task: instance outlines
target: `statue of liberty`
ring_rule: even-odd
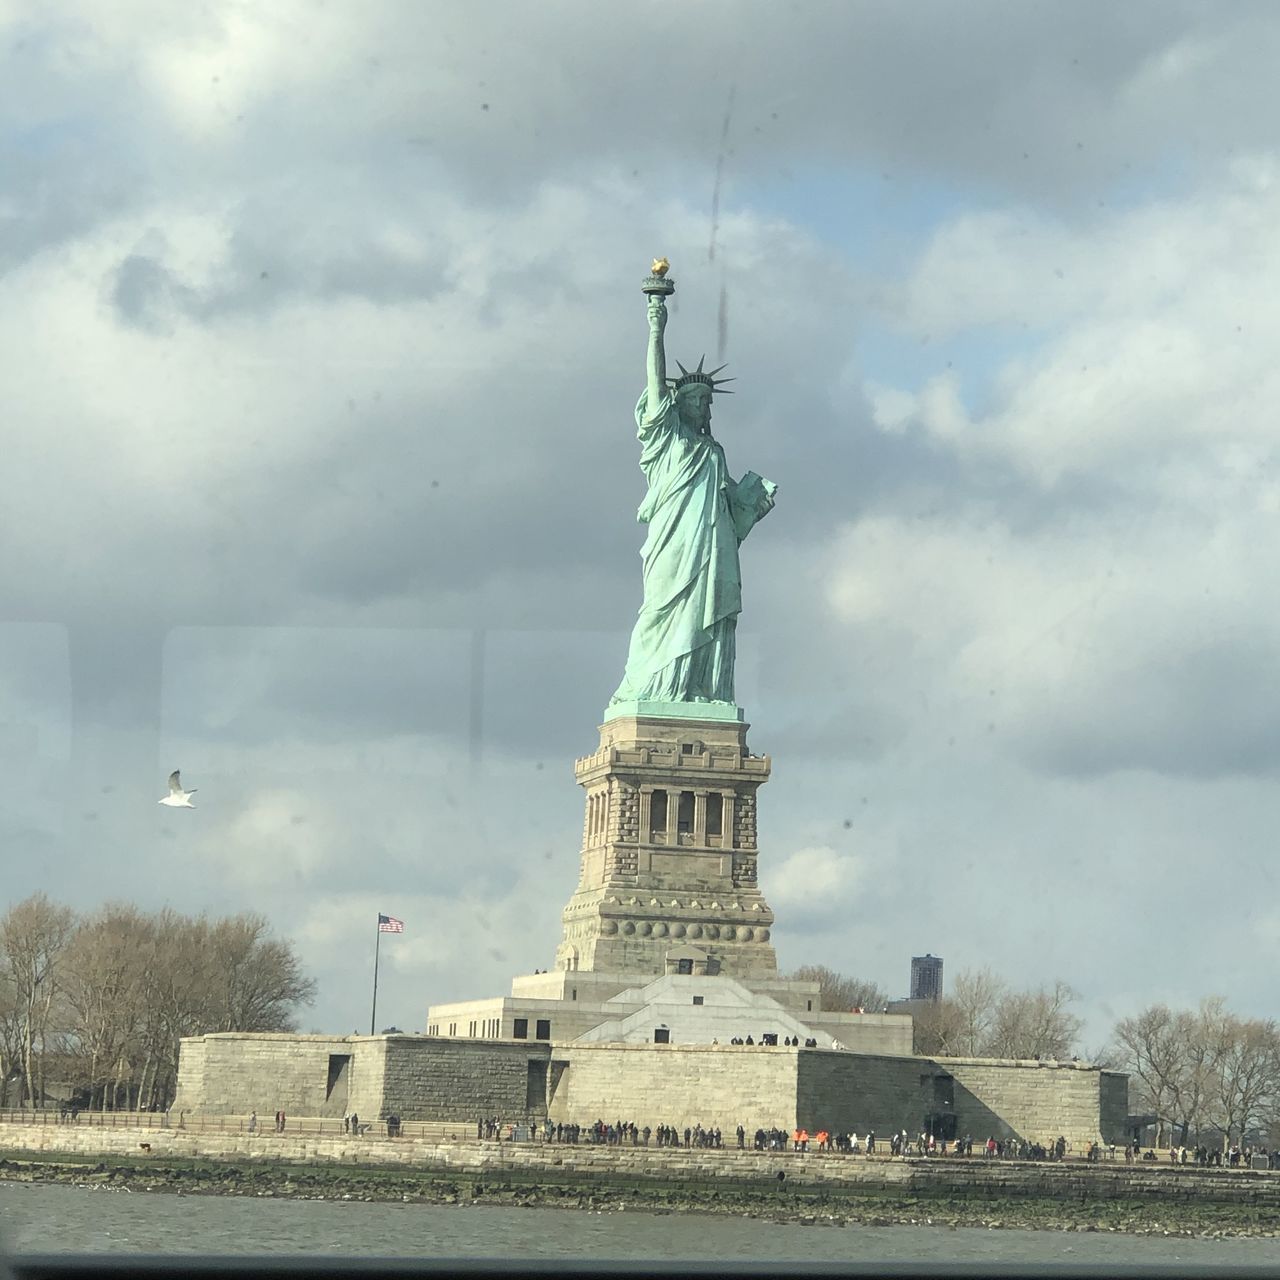
[[[674,291],[665,259],[654,263],[654,274],[647,281],[649,333],[646,386],[635,409],[641,452],[640,465],[649,486],[637,518],[649,528],[643,548],[643,602],[631,637],[625,673],[605,715],[619,714],[628,703],[734,704],[735,631],[742,604],[739,545],[773,506],[776,485],[749,471],[737,482],[730,476],[722,447],[711,434],[711,399],[729,379],[716,379],[723,367],[704,373],[705,357],[692,372],[679,365],[680,377],[667,377],[664,335],[667,319],[665,296]]]

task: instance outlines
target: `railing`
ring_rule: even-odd
[[[195,1116],[172,1112],[81,1111],[73,1115],[49,1109],[0,1110],[0,1126],[89,1128],[198,1134],[252,1134],[263,1139],[265,1150],[276,1136],[344,1138],[377,1142],[396,1141],[388,1135],[388,1121],[359,1121],[359,1135],[350,1134],[341,1118],[286,1117],[283,1133],[277,1133],[274,1116],[259,1117],[253,1129],[249,1115]],[[532,1134],[521,1122],[501,1122],[495,1135],[478,1139],[475,1121],[400,1121],[396,1138],[493,1144],[512,1142],[546,1145],[541,1127]],[[815,1156],[878,1162],[901,1159],[891,1155],[887,1139],[878,1140],[875,1154],[820,1151],[795,1152],[789,1137],[780,1148],[770,1148],[772,1154],[786,1153],[807,1159]],[[726,1156],[740,1152],[735,1140],[727,1133],[723,1147],[659,1148],[650,1143],[649,1149],[703,1155],[714,1152]],[[976,1144],[972,1155],[965,1157],[940,1153],[930,1159],[949,1163],[987,1163],[989,1158]],[[576,1147],[635,1149],[630,1140],[614,1144],[596,1143],[584,1127]],[[1166,1151],[1158,1162],[1136,1159],[1133,1168],[1169,1170]],[[1066,1159],[1050,1163],[1076,1165],[1088,1163],[1084,1152],[1069,1152]],[[1007,1153],[990,1163],[1026,1163],[1026,1159]],[[1100,1158],[1109,1161],[1117,1158],[1117,1150],[1104,1146]],[[921,1158],[917,1143],[908,1143],[907,1158]],[[1238,1172],[1247,1166],[1229,1167],[1225,1165],[1208,1171]],[[753,1151],[753,1135],[747,1134],[745,1152]],[[0,1127],[0,1150],[4,1144],[4,1133]],[[571,1144],[553,1141],[555,1148]]]
[[[83,1127],[134,1128],[160,1129],[169,1127],[164,1113],[158,1112],[111,1111],[105,1112],[82,1110],[78,1112],[48,1108],[32,1109],[13,1109],[0,1111],[0,1124],[14,1124],[28,1126],[54,1127],[72,1124]]]
[[[146,1131],[166,1130],[175,1133],[250,1133],[271,1138],[278,1136],[274,1115],[258,1115],[256,1122],[246,1115],[210,1116],[171,1112],[94,1111],[64,1112],[46,1109],[0,1110],[0,1123],[28,1127],[57,1127],[127,1129]],[[341,1118],[299,1117],[286,1116],[283,1136],[351,1137],[388,1139],[388,1122],[384,1119],[373,1121],[358,1121],[360,1134],[352,1135]],[[476,1139],[475,1122],[419,1121],[400,1121],[397,1137],[443,1140]]]

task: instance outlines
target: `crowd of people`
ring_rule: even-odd
[[[721,1127],[696,1123],[682,1127],[666,1124],[640,1126],[631,1121],[606,1122],[601,1119],[588,1126],[528,1118],[522,1123],[501,1121],[495,1117],[477,1122],[478,1139],[591,1145],[699,1149],[720,1149],[726,1145]],[[758,1127],[751,1137],[751,1150],[764,1151],[822,1152],[848,1155],[933,1156],[973,1156],[975,1145],[971,1136],[946,1141],[924,1131],[913,1139],[905,1129],[881,1140],[872,1132],[793,1129]],[[1032,1160],[1062,1160],[1070,1148],[1062,1136],[1047,1144],[991,1137],[977,1145],[978,1154],[990,1158]],[[740,1123],[731,1139],[738,1150],[747,1149],[748,1133]],[[1094,1143],[1088,1158],[1097,1159],[1103,1148]]]
[[[493,1117],[477,1121],[476,1136],[481,1139],[566,1144],[697,1149],[722,1149],[727,1145],[721,1127],[703,1124],[642,1126],[630,1121],[607,1122],[601,1119],[588,1126],[525,1117],[524,1123],[505,1121]],[[739,1151],[747,1149],[749,1135],[752,1151],[820,1152],[850,1155],[886,1154],[896,1156],[972,1155],[974,1146],[971,1137],[947,1142],[924,1132],[912,1140],[905,1129],[879,1141],[874,1132],[815,1130],[812,1134],[805,1128],[760,1127],[750,1136],[740,1123],[730,1139]],[[989,1138],[978,1150],[992,1157],[1028,1159],[1061,1159],[1068,1146],[1063,1138],[1047,1146]]]
[[[695,1149],[723,1149],[728,1145],[760,1152],[816,1152],[849,1155],[904,1157],[972,1157],[976,1152],[971,1135],[946,1140],[924,1130],[913,1138],[905,1129],[879,1140],[875,1133],[759,1127],[751,1134],[739,1123],[727,1144],[722,1129],[714,1124],[640,1126],[631,1121],[604,1122],[603,1118],[588,1126],[526,1116],[522,1123],[491,1117],[478,1120],[475,1137],[485,1140]],[[1090,1163],[1122,1156],[1126,1163],[1167,1161],[1178,1166],[1252,1168],[1260,1157],[1270,1170],[1280,1170],[1280,1151],[1234,1142],[1227,1146],[1174,1144],[1160,1151],[1131,1142],[1122,1148],[1091,1141],[1079,1154]],[[990,1159],[1029,1161],[1062,1161],[1070,1154],[1071,1144],[1062,1136],[1045,1142],[991,1136],[975,1145],[977,1155]],[[343,1131],[361,1136],[373,1128],[350,1111],[343,1116]],[[402,1125],[399,1115],[386,1116],[387,1137],[401,1137]],[[284,1134],[287,1120],[282,1109],[274,1116],[274,1132]],[[256,1111],[248,1118],[249,1133],[260,1130]],[[75,1115],[58,1115],[60,1122],[74,1122]]]
[[[523,1124],[491,1117],[477,1122],[476,1136],[480,1139],[603,1146],[720,1149],[729,1145],[739,1150],[813,1152],[847,1155],[906,1157],[983,1157],[989,1159],[1029,1161],[1063,1161],[1071,1152],[1071,1145],[1064,1136],[1042,1142],[992,1136],[977,1142],[969,1135],[947,1140],[924,1131],[913,1137],[904,1129],[883,1139],[870,1132],[769,1128],[759,1127],[750,1135],[740,1123],[727,1142],[720,1126],[702,1124],[641,1126],[631,1121],[597,1122],[586,1126],[526,1117]],[[1202,1145],[1169,1147],[1168,1158],[1173,1164],[1249,1168],[1254,1155],[1266,1156],[1270,1169],[1280,1169],[1280,1152],[1232,1144],[1227,1150]],[[1120,1148],[1092,1141],[1078,1153],[1091,1162],[1119,1158]],[[1132,1142],[1122,1149],[1126,1163],[1165,1158]]]
[[[1251,1168],[1255,1156],[1265,1159],[1269,1170],[1280,1169],[1280,1151],[1270,1151],[1264,1147],[1243,1146],[1238,1143],[1231,1143],[1226,1150],[1216,1146],[1211,1148],[1202,1144],[1193,1146],[1181,1145],[1171,1145],[1167,1153],[1169,1161],[1174,1164],[1207,1167]]]
[[[777,1047],[779,1043],[776,1033],[764,1033],[758,1041],[750,1034],[744,1037],[734,1037],[728,1042],[732,1045],[753,1045],[758,1043],[763,1046]],[[802,1042],[798,1036],[794,1037],[783,1037],[781,1047],[800,1047]],[[817,1038],[808,1038],[803,1041],[803,1047],[816,1048],[818,1044]]]
[[[530,1116],[523,1125],[501,1121],[496,1118],[484,1119],[477,1123],[477,1137],[484,1139],[540,1141],[550,1143],[645,1147],[652,1145],[660,1147],[719,1148],[723,1146],[723,1136],[719,1127],[705,1127],[700,1124],[685,1127],[682,1131],[672,1125],[642,1126],[619,1120],[611,1125],[600,1119],[589,1127],[573,1124],[553,1123],[548,1119],[540,1123]],[[743,1145],[743,1129],[738,1126],[739,1148]]]
[[[876,1154],[876,1140],[873,1131],[865,1134],[865,1142],[856,1132],[832,1133],[825,1129],[817,1130],[811,1135],[807,1129],[797,1128],[791,1134],[791,1148],[796,1151],[807,1152],[812,1148],[818,1151],[848,1154]],[[759,1144],[764,1131],[758,1131],[756,1150],[767,1149]],[[785,1141],[783,1146],[775,1149],[785,1149]]]

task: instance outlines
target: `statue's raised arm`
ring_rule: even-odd
[[[647,408],[650,416],[656,413],[666,390],[667,383],[664,335],[667,319],[666,299],[661,295],[650,295],[648,305],[649,334],[647,360]]]
[[[667,391],[666,361],[664,335],[667,320],[666,299],[675,290],[674,280],[668,278],[669,262],[664,256],[653,261],[652,272],[643,285],[643,291],[648,298],[649,337],[647,363],[647,412],[650,417],[656,414],[660,404]]]

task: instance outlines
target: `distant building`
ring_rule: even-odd
[[[943,959],[929,954],[922,957],[911,957],[910,1001],[936,1001],[942,998],[943,990]]]

